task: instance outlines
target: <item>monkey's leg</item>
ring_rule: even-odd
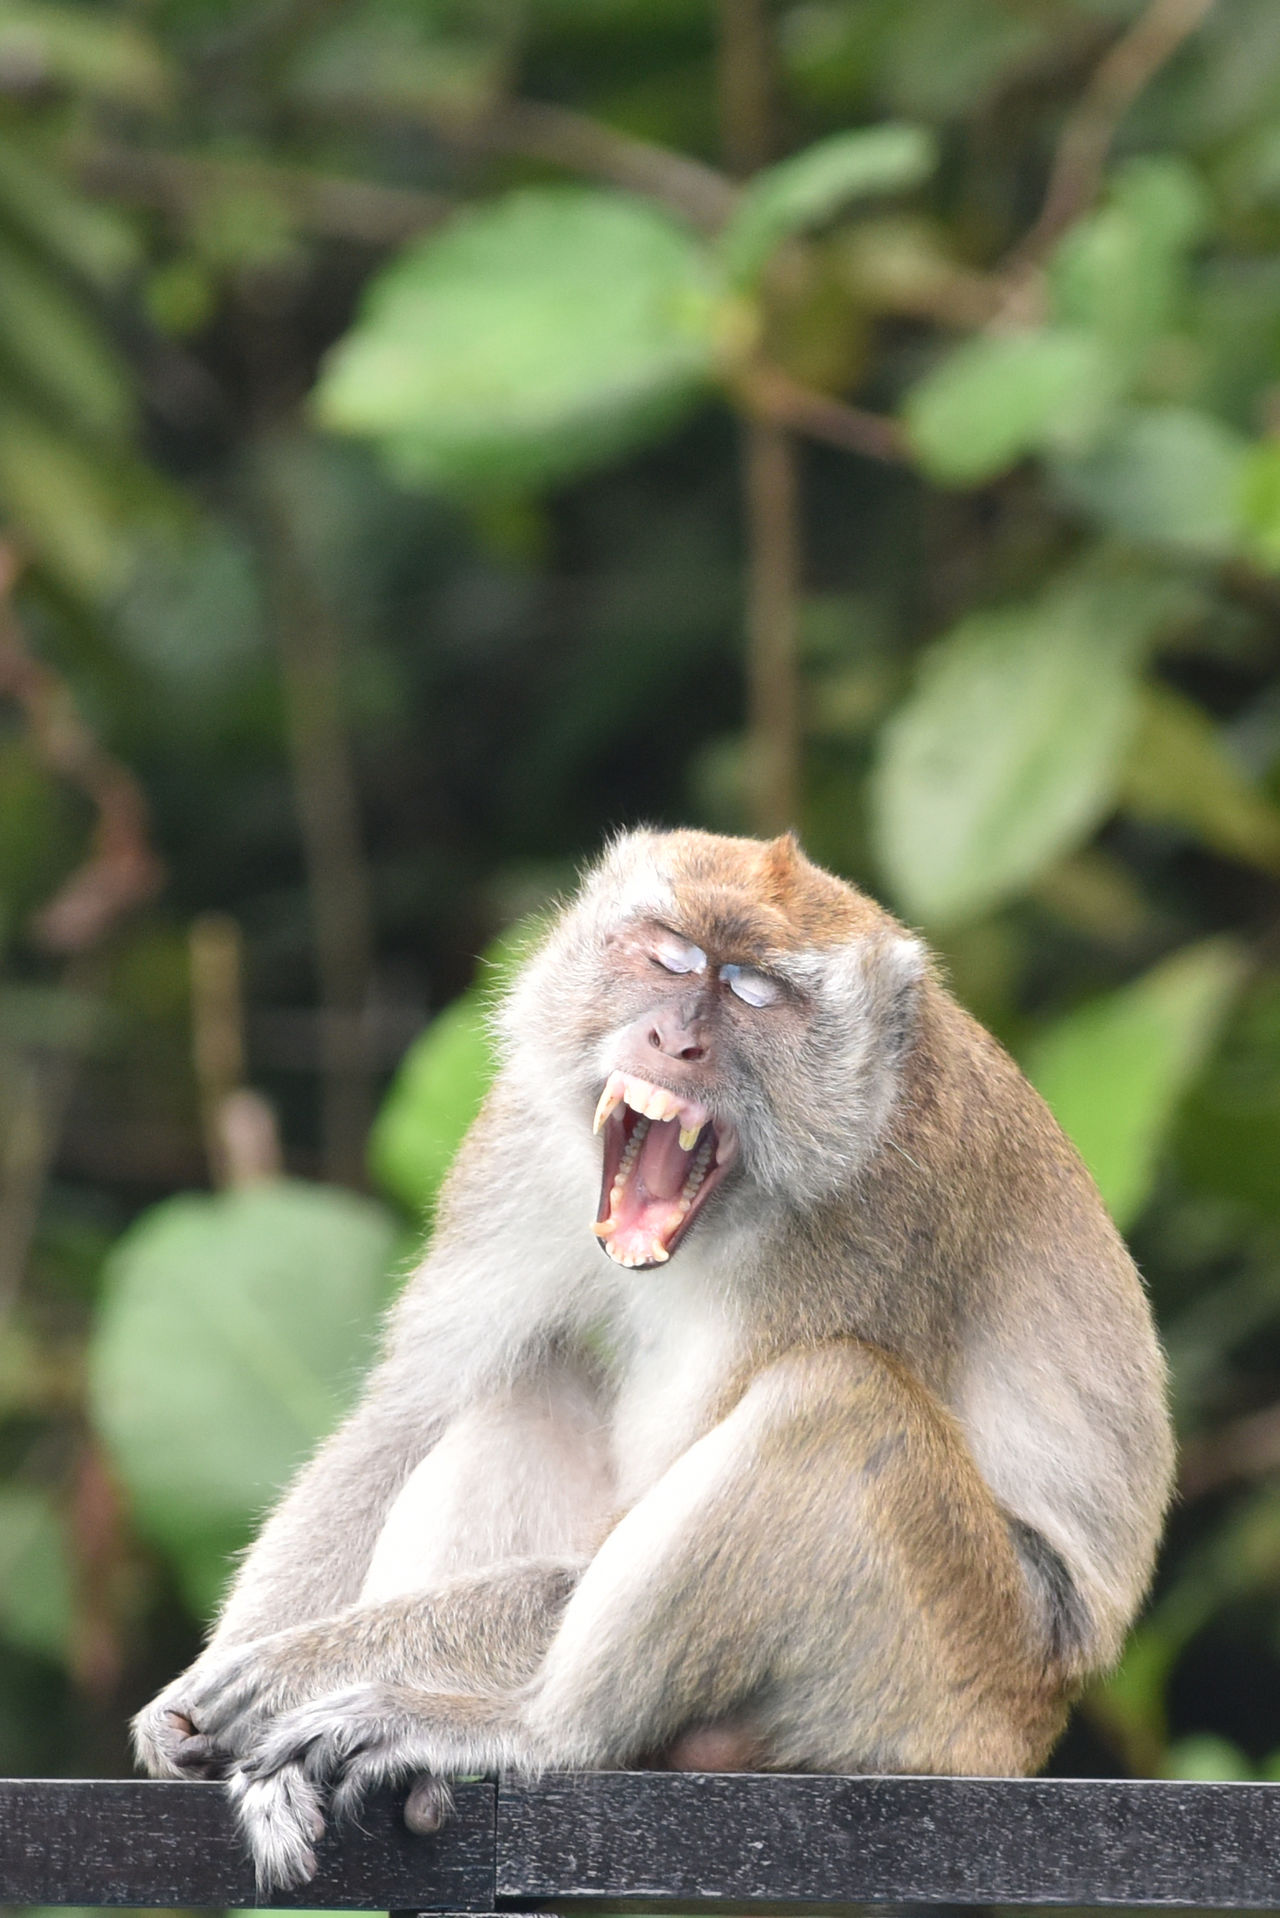
[[[136,1719],[134,1736],[140,1762],[155,1774],[218,1776],[260,1736],[271,1716],[341,1687],[378,1678],[438,1688],[508,1688],[530,1676],[586,1558],[606,1525],[613,1485],[592,1394],[568,1363],[554,1363],[462,1413],[406,1479],[369,1551],[358,1599],[322,1618],[241,1642],[220,1632],[200,1659]]]
[[[328,1792],[340,1811],[372,1785],[421,1772],[624,1765],[702,1725],[730,1722],[756,1745],[762,1767],[778,1769],[1021,1772],[1041,1761],[1061,1721],[1063,1687],[1048,1655],[1039,1614],[1002,1515],[977,1471],[956,1421],[888,1356],[853,1340],[790,1352],[755,1379],[731,1414],[689,1450],[615,1528],[582,1577],[538,1674],[520,1695],[438,1695],[386,1684],[356,1688],[282,1716],[231,1782],[265,1881],[288,1881],[310,1844]]]

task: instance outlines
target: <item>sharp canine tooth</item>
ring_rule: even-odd
[[[679,1143],[682,1149],[687,1152],[692,1151],[702,1130],[701,1126],[682,1126],[679,1135]]]
[[[598,1134],[618,1104],[622,1102],[623,1096],[622,1084],[617,1074],[611,1074],[596,1108],[592,1132]]]

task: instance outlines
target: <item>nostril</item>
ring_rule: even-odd
[[[703,1059],[706,1054],[706,1050],[703,1046],[696,1044],[691,1044],[679,1050],[676,1056],[683,1060],[696,1061]]]

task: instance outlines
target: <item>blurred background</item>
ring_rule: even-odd
[[[959,995],[1016,1054],[1078,1142],[1146,1273],[1173,1364],[1183,1483],[1153,1602],[1119,1673],[1088,1696],[1054,1764],[1064,1772],[1280,1777],[1280,8],[1269,0],[125,0],[0,0],[0,1773],[125,1771],[124,1718],[191,1656],[236,1551],[281,1482],[346,1404],[489,1071],[483,1011],[524,928],[612,828],[641,820],[767,832],[795,822],[812,854],[882,896],[936,945]]]

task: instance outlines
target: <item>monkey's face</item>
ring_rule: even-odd
[[[603,1137],[602,1189],[595,1231],[609,1257],[628,1268],[665,1263],[739,1158],[739,1132],[732,1118],[733,1057],[738,1049],[731,1000],[743,1011],[761,1015],[782,1007],[787,991],[782,979],[738,960],[719,960],[668,925],[644,922],[613,937],[607,960],[619,999],[645,998],[640,1014],[611,1035],[606,1048],[611,1065],[595,1113],[594,1130]]]
[[[554,1085],[585,1134],[594,1108],[602,1179],[594,1229],[607,1256],[628,1267],[651,1267],[670,1260],[689,1234],[710,1231],[728,1215],[751,1227],[821,1203],[854,1179],[880,1141],[896,1089],[922,963],[919,947],[874,902],[812,865],[791,839],[765,844],[701,834],[640,832],[616,842],[516,985],[505,1012],[508,1083],[544,1116]]]

